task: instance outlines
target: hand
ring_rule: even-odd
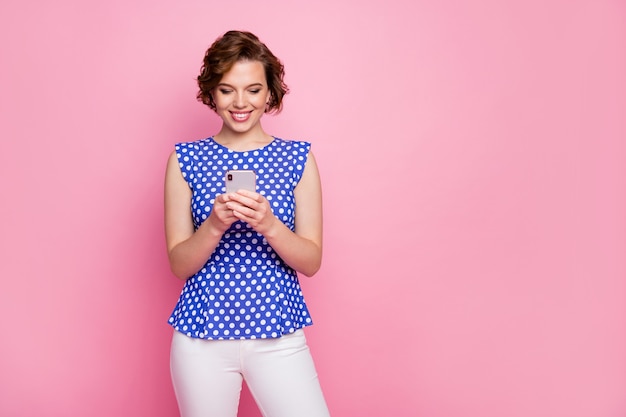
[[[224,233],[238,218],[234,215],[233,210],[228,207],[230,196],[229,194],[221,194],[216,197],[211,213],[208,220],[214,227]]]
[[[234,217],[247,223],[257,232],[264,235],[271,229],[277,220],[272,211],[267,199],[258,193],[245,190],[240,190],[235,193],[226,194],[226,207],[231,210]]]

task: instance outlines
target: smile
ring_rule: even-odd
[[[232,112],[233,111],[230,112],[234,120],[240,122],[244,122],[248,120],[252,112],[251,111],[247,112]]]

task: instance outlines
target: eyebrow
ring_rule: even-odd
[[[229,84],[225,83],[220,83],[215,87],[228,87],[234,89],[235,89],[235,87]],[[254,83],[244,87],[247,88],[259,86],[261,87],[265,86],[261,83]]]

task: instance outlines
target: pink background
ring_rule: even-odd
[[[321,272],[302,283],[316,323],[307,333],[333,416],[516,417],[623,417],[626,413],[626,4],[622,1],[321,1],[302,3],[278,0],[225,2],[144,0],[6,2],[0,5],[1,228],[0,241],[0,416],[177,416],[167,359],[171,330],[165,322],[183,285],[168,270],[163,236],[162,187],[166,158],[176,141],[199,139],[217,131],[217,117],[195,100],[195,80],[206,47],[228,28],[248,29],[258,34],[285,63],[291,92],[281,115],[265,118],[265,129],[279,137],[311,140],[322,172],[325,201],[325,258]],[[260,415],[246,390],[240,407],[244,416]]]

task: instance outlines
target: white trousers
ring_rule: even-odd
[[[264,417],[326,417],[330,415],[322,393],[318,378],[303,330],[299,330],[294,333],[275,339],[237,340],[226,340],[220,341],[191,338],[175,330],[172,341],[170,362],[173,385],[182,417],[236,417],[243,378],[245,380],[261,412]]]

